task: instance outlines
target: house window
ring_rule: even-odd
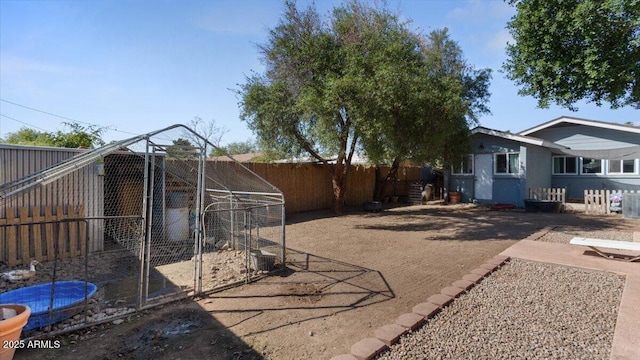
[[[602,160],[598,159],[588,158],[582,158],[582,166],[581,168],[582,174],[602,174]]]
[[[495,154],[495,174],[519,174],[519,153],[503,153],[501,154]]]
[[[576,157],[555,156],[557,157],[553,157],[553,174],[577,174],[577,164],[578,162]]]
[[[467,155],[463,156],[459,163],[456,163],[456,164],[452,166],[452,174],[459,174],[468,175],[473,174],[473,155],[469,154],[471,155]]]
[[[614,174],[633,174],[637,173],[636,166],[636,160],[608,160],[608,172]]]

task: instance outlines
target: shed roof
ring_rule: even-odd
[[[100,160],[108,155],[124,151],[141,156],[149,155],[149,144],[152,144],[161,151],[152,155],[159,155],[163,156],[162,149],[166,152],[171,145],[160,145],[176,139],[185,133],[177,133],[171,134],[170,131],[182,131],[193,135],[210,146],[215,146],[183,124],[176,124],[166,128],[133,137],[108,144],[99,148],[83,151],[62,162],[37,171],[14,181],[0,184],[0,201],[38,186],[42,186],[55,181],[77,170]],[[267,193],[282,193],[277,188],[249,169],[241,164],[237,160],[230,158],[230,161],[224,163],[218,162],[219,171],[207,171],[207,176],[208,183],[213,184],[226,191],[232,193],[243,190]],[[182,169],[175,169],[171,170],[181,177],[189,176],[194,177],[199,170],[197,160],[192,164],[185,160]]]

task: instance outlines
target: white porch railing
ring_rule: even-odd
[[[637,193],[633,190],[584,190],[584,195],[585,213],[595,215],[608,215],[617,210],[621,211],[620,205],[621,199],[623,193]],[[620,194],[620,196],[615,196],[615,194]],[[613,199],[612,194],[614,194]]]
[[[529,190],[528,199],[548,201],[554,201],[561,202],[565,206],[566,196],[566,188],[530,188]]]

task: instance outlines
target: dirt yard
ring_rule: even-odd
[[[548,225],[583,226],[594,229],[638,230],[637,222],[626,220],[619,216],[599,217],[574,214],[534,214],[517,211],[493,211],[472,205],[428,205],[398,207],[378,213],[351,212],[341,217],[334,217],[328,212],[315,212],[289,216],[287,224],[288,271],[247,285],[131,315],[120,325],[107,324],[61,337],[60,349],[21,349],[16,352],[16,359],[114,359],[118,358],[153,359],[328,359],[335,355],[348,352],[354,342],[373,335],[375,329],[388,323],[463,275],[521,239]]]

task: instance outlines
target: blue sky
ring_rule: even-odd
[[[0,98],[7,101],[0,102],[0,138],[25,126],[47,131],[64,130],[64,119],[21,107],[16,104],[72,119],[84,125],[93,124],[110,129],[102,136],[108,141],[126,138],[178,123],[187,123],[197,115],[229,130],[222,139],[222,144],[250,139],[254,136],[239,119],[238,100],[233,90],[253,71],[263,72],[256,45],[265,42],[268,29],[275,27],[284,9],[283,1],[229,0],[200,1],[62,0],[30,1],[0,0]],[[537,109],[535,99],[517,96],[517,88],[498,71],[505,58],[504,46],[510,38],[504,26],[515,11],[501,0],[458,1],[452,0],[390,0],[389,7],[412,21],[413,28],[424,33],[445,27],[449,28],[451,38],[459,43],[469,63],[477,67],[494,69],[489,107],[493,113],[480,118],[480,125],[500,130],[520,131],[563,115],[620,123],[631,122],[640,123],[640,112],[630,107],[612,111],[606,104],[600,108],[592,104],[578,104],[579,112],[555,107],[545,110]],[[341,1],[317,0],[317,7],[321,14],[326,14]],[[310,1],[298,1],[303,6]]]

